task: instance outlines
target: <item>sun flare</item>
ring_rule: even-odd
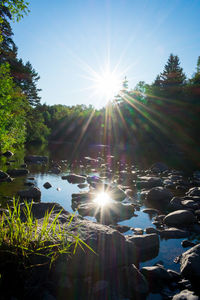
[[[103,207],[104,206],[110,203],[111,202],[111,198],[110,197],[107,193],[103,192],[97,195],[97,197],[92,201],[95,203],[99,206]]]
[[[114,71],[106,70],[98,75],[97,73],[94,82],[94,89],[96,93],[102,97],[105,97],[106,101],[106,102],[110,100],[120,91],[121,87],[121,83],[120,76]]]

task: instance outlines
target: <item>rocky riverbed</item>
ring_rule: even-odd
[[[51,269],[40,265],[40,262],[29,271],[24,273],[19,280],[18,275],[13,272],[12,279],[19,284],[10,283],[9,275],[5,279],[3,291],[4,298],[29,299],[100,299],[199,299],[200,263],[200,175],[198,171],[188,175],[181,171],[170,168],[163,163],[158,162],[145,169],[118,161],[112,156],[86,157],[69,164],[68,160],[52,161],[47,157],[41,156],[26,156],[24,160],[15,165],[14,158],[10,153],[3,162],[0,174],[0,188],[4,188],[1,211],[5,211],[6,203],[12,206],[11,192],[6,195],[5,189],[10,187],[13,195],[19,196],[22,206],[25,199],[29,201],[34,200],[33,209],[34,218],[40,223],[44,217],[45,211],[53,209],[52,217],[61,210],[60,203],[64,208],[59,217],[60,227],[68,222],[70,213],[74,210],[76,214],[73,219],[70,230],[78,233],[81,239],[95,251],[94,253],[87,248],[78,248],[74,256],[70,257],[66,254],[60,256]],[[59,199],[59,194],[66,184],[71,192],[65,193],[68,200],[68,206],[53,199],[56,190]],[[168,256],[169,247],[162,246],[165,241],[176,241],[177,248],[182,250],[173,257]],[[165,260],[160,261],[159,256],[162,248],[166,249]],[[52,198],[44,199],[45,193],[52,194]],[[174,264],[173,259],[177,264],[178,268],[168,268]],[[140,228],[135,225],[141,216]],[[148,216],[149,223],[142,222]],[[37,172],[42,174],[39,182]],[[13,288],[8,290],[9,282]],[[55,185],[55,177],[59,184]]]

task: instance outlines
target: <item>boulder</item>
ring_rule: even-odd
[[[170,226],[174,226],[172,225],[179,226],[185,226],[195,223],[197,221],[194,215],[191,211],[187,210],[178,210],[173,212],[172,212],[167,215],[164,219],[164,223]]]
[[[161,238],[168,239],[184,238],[189,236],[191,234],[188,231],[179,229],[177,228],[171,227],[173,228],[169,228],[162,231],[160,231],[160,234]]]
[[[182,290],[181,292],[173,296],[172,300],[199,300],[199,297],[195,295],[193,291],[187,290]]]
[[[195,246],[183,253],[180,260],[180,267],[181,275],[185,278],[190,280],[192,284],[197,285],[198,287],[200,280],[200,244],[199,244]]]
[[[144,267],[140,270],[141,272],[145,277],[149,284],[151,288],[158,287],[162,287],[162,286],[167,284],[167,282],[170,282],[172,278],[168,272],[163,266],[159,265],[160,266],[156,266]]]
[[[155,187],[161,186],[163,185],[162,180],[158,177],[153,177],[143,176],[138,178],[139,181],[137,182],[137,186],[141,188],[141,189],[144,188],[149,189]]]
[[[120,201],[124,200],[126,198],[126,194],[122,189],[118,187],[116,187],[108,189],[109,195],[113,200]]]
[[[69,183],[77,184],[78,182],[78,184],[83,183],[85,183],[86,177],[84,176],[73,174],[68,174],[70,175],[62,176],[62,179],[66,179]]]
[[[148,202],[149,203],[156,206],[164,206],[168,205],[170,201],[173,197],[172,191],[171,193],[168,189],[161,187],[156,187],[149,190],[146,195],[146,199]]]
[[[12,170],[8,170],[7,173],[11,176],[24,176],[28,174],[30,172],[26,169],[10,169]]]
[[[198,196],[199,198],[200,194],[200,187],[194,187],[190,189],[189,190],[186,194],[187,195],[191,197]]]
[[[25,199],[27,199],[40,200],[41,196],[41,192],[39,188],[35,187],[32,187],[28,190],[22,190],[18,192],[18,196],[19,194],[20,198]]]
[[[184,208],[183,203],[182,205],[182,200],[184,199],[177,197],[173,197],[170,202],[169,205],[169,209],[174,210],[180,210]]]
[[[35,164],[40,163],[48,163],[48,157],[46,156],[30,155],[28,157],[27,155],[24,159],[25,162],[28,163],[37,163]]]
[[[143,261],[147,260],[153,257],[157,256],[157,255],[159,251],[159,236],[155,233],[151,233],[153,234],[138,235],[130,236],[126,236],[126,239],[134,244],[137,249],[138,249],[139,253],[138,252],[139,258],[142,262]]]

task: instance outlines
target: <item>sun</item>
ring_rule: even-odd
[[[97,73],[94,79],[94,83],[93,88],[95,93],[100,96],[100,97],[105,99],[105,102],[109,102],[108,101],[113,99],[116,94],[120,91],[121,87],[121,81],[120,76],[116,71],[112,71],[108,69],[107,69],[100,73]]]
[[[111,202],[111,198],[110,197],[107,193],[103,192],[102,192],[100,193],[99,193],[95,199],[92,201],[95,203],[99,206],[102,207],[110,203]]]

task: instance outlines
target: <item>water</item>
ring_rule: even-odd
[[[18,191],[28,188],[23,184],[26,182],[33,182],[40,189],[42,194],[41,199],[42,202],[57,202],[65,209],[70,212],[74,212],[71,206],[72,193],[80,193],[80,191],[88,191],[89,187],[80,190],[77,184],[71,184],[66,180],[62,180],[61,177],[67,174],[71,171],[77,174],[82,174],[91,176],[98,175],[102,170],[111,172],[112,177],[124,170],[128,172],[134,168],[134,165],[130,158],[123,154],[117,158],[113,159],[110,155],[110,149],[105,147],[92,147],[81,156],[73,151],[73,147],[67,144],[63,145],[56,144],[51,146],[51,148],[32,148],[25,151],[23,150],[18,152],[14,157],[8,160],[15,159],[15,162],[11,162],[11,166],[6,166],[7,158],[1,157],[0,165],[2,170],[5,171],[10,168],[18,168],[24,162],[23,157],[27,154],[48,155],[50,158],[50,162],[47,166],[39,165],[27,165],[30,172],[27,176],[17,177],[12,183],[0,183],[0,197],[1,205],[5,207],[8,199],[17,194]],[[183,249],[181,245],[182,239],[172,239],[168,240],[160,240],[160,250],[158,256],[151,260],[141,263],[140,266],[150,266],[162,260],[164,267],[179,271],[179,265],[174,263],[174,259],[187,249]],[[147,227],[155,227],[152,223],[152,218],[147,214],[142,212],[142,208],[146,207],[141,205],[140,210],[135,212],[137,216],[135,216],[127,220],[124,220],[118,224],[145,229]],[[82,157],[85,155],[90,156],[94,158],[99,157],[103,158],[102,162],[103,166],[96,162],[95,161],[89,162]],[[57,162],[61,167],[61,173],[55,174],[50,171],[53,163]],[[45,182],[48,182],[53,186],[49,189],[45,189],[43,186]],[[129,231],[125,234],[133,234],[133,231]],[[34,177],[34,180],[29,180],[28,177]],[[91,220],[96,221],[94,218],[88,217]]]

